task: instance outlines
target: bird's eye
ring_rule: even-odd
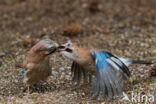
[[[69,43],[68,42],[67,47],[71,47],[73,45]]]

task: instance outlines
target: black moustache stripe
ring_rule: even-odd
[[[60,46],[57,48],[63,49],[66,47],[64,46]]]
[[[55,49],[54,49],[47,54],[48,55],[49,55],[55,52],[57,50]]]
[[[72,53],[72,50],[68,48],[67,47],[66,51]]]

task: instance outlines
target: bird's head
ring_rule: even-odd
[[[58,47],[59,48],[58,51],[62,53],[69,58],[73,60],[76,60],[78,55],[78,49],[79,49],[76,44],[71,42],[66,42],[68,43],[63,44]]]
[[[51,54],[55,52],[56,52],[56,51],[58,48],[58,44],[53,41],[49,39],[46,39],[39,41],[36,45],[32,47],[31,51],[37,55],[38,54],[40,54],[42,56],[46,56]]]

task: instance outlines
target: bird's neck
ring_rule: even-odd
[[[91,54],[90,50],[83,48],[79,48],[75,49],[75,51],[73,53],[75,57],[77,57],[75,61],[80,64],[83,64],[88,62],[92,60]]]

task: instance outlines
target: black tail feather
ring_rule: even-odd
[[[149,61],[139,60],[131,60],[133,64],[144,64],[148,65],[153,64],[153,63]]]

